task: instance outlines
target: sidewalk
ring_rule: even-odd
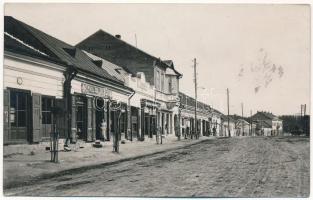
[[[19,184],[27,184],[28,181],[40,177],[46,177],[49,175],[67,170],[99,165],[131,159],[142,156],[165,151],[201,142],[202,141],[216,138],[211,136],[210,138],[203,136],[199,140],[181,139],[179,142],[176,137],[170,136],[163,139],[163,144],[156,144],[155,138],[146,138],[144,142],[136,141],[128,141],[124,144],[120,144],[120,153],[116,153],[112,152],[112,143],[108,142],[103,142],[103,148],[96,148],[92,147],[92,143],[85,143],[79,144],[84,147],[79,149],[79,145],[71,146],[72,151],[68,152],[59,151],[59,163],[50,163],[50,151],[45,150],[45,147],[49,145],[42,144],[32,145],[12,145],[4,147],[4,156],[3,160],[4,174],[4,187],[6,188],[18,185]],[[63,150],[63,145],[60,145],[60,150]]]

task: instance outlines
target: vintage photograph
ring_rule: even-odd
[[[311,6],[306,4],[276,4],[148,3],[5,3],[3,21],[3,165],[3,196],[11,197],[148,197],[281,198],[310,197],[310,162],[311,20]]]

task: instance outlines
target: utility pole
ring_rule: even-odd
[[[230,137],[230,130],[229,127],[230,129],[229,122],[229,90],[227,87],[227,102],[228,116],[228,137]]]
[[[241,103],[242,115],[242,133],[243,137],[245,133],[244,132],[244,123],[243,118],[244,120],[243,116],[244,118],[243,111],[243,103]]]
[[[303,106],[301,103],[301,107],[300,118],[300,123],[302,126],[302,131],[304,131],[303,128]]]
[[[252,110],[250,110],[250,136],[253,136],[252,123]]]
[[[306,135],[306,120],[305,122],[306,118],[305,120],[306,110],[306,104],[304,104],[303,107],[303,131]]]
[[[196,58],[194,58],[194,78],[195,94],[195,134],[196,138],[197,136],[198,131],[197,133],[198,126],[197,119],[197,71],[196,69],[197,65]]]

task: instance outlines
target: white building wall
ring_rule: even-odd
[[[9,57],[5,56],[4,59],[4,68],[3,72],[4,84],[4,88],[8,87],[26,90],[31,90],[32,93],[39,93],[43,95],[54,96],[58,98],[62,98],[63,94],[63,83],[64,79],[63,72],[59,69],[52,69],[47,65]],[[21,80],[22,82],[18,83],[17,79]]]

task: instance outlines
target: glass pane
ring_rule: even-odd
[[[15,108],[12,108],[11,106],[10,111],[10,118],[11,126],[16,127],[16,113]]]
[[[46,121],[47,118],[46,115],[46,112],[42,112],[42,124],[46,124],[47,119]]]
[[[26,125],[26,111],[18,111],[17,114],[18,115],[17,122],[17,126],[20,127],[25,127]]]
[[[17,100],[16,96],[16,92],[11,91],[10,96],[10,107],[16,108],[16,100]]]
[[[46,111],[46,106],[47,108],[46,103],[46,98],[42,97],[42,111]]]
[[[83,111],[82,113],[83,107],[82,106],[78,106],[77,109],[77,120],[78,122],[82,121],[82,117]]]
[[[27,101],[26,96],[26,94],[24,93],[18,93],[18,110],[26,110]]]
[[[49,98],[48,100],[47,98],[47,111],[52,111],[53,103],[53,99]]]
[[[46,112],[46,124],[52,124],[52,121],[51,112]]]

